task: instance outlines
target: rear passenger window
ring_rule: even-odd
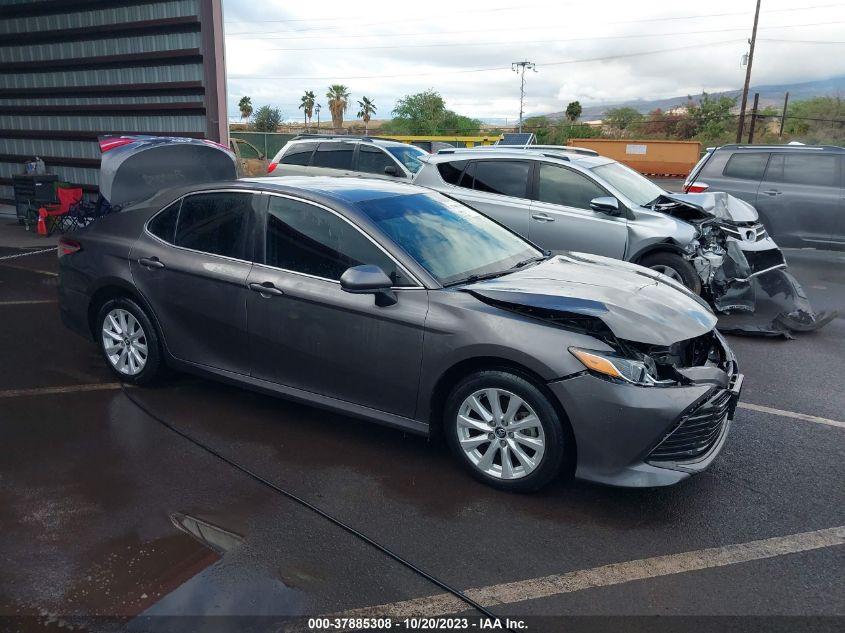
[[[152,234],[169,243],[173,243],[176,225],[181,201],[177,201],[154,217],[148,224],[148,229]]]
[[[453,185],[457,185],[467,163],[467,161],[455,161],[453,162],[441,163],[437,165],[438,172],[443,180],[447,183]]]
[[[766,181],[817,186],[839,186],[839,172],[838,157],[831,155],[815,155],[796,153],[786,154],[773,154],[766,175]]]
[[[354,145],[350,143],[341,142],[339,143],[323,143],[319,145],[312,161],[312,166],[326,168],[346,170],[351,170],[354,149]]]
[[[368,173],[384,175],[386,167],[391,166],[395,167],[398,173],[400,171],[394,160],[383,151],[374,147],[367,147],[362,145],[359,149],[358,162],[358,171]]]
[[[590,203],[593,198],[608,196],[607,192],[587,177],[570,169],[548,164],[540,164],[538,201],[583,209],[590,209]]]
[[[475,164],[474,177],[474,189],[481,191],[514,197],[524,198],[526,195],[530,163],[526,161],[480,161]]]
[[[244,259],[246,231],[252,211],[252,205],[257,197],[250,193],[222,192],[190,195],[183,200],[176,229],[175,245],[208,253],[230,257]]]
[[[290,146],[281,159],[279,163],[284,164],[306,166],[308,165],[312,154],[317,144],[315,143],[297,143]]]
[[[761,180],[769,157],[769,153],[734,153],[729,159],[723,171],[723,176],[748,180]]]
[[[270,266],[332,280],[338,281],[345,270],[351,267],[366,264],[378,265],[388,275],[395,286],[413,286],[413,282],[400,270],[393,260],[349,222],[326,210],[304,202],[273,196],[269,202],[265,251],[265,263]]]

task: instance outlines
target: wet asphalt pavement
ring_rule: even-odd
[[[460,591],[496,586],[496,598],[485,601],[496,615],[516,617],[581,615],[740,616],[840,616],[836,619],[767,621],[767,629],[834,630],[845,622],[845,528],[832,544],[778,549],[774,554],[740,561],[713,549],[845,526],[845,426],[739,408],[725,449],[709,470],[670,489],[617,490],[581,482],[559,483],[531,496],[495,492],[467,477],[441,446],[394,430],[181,374],[157,387],[130,391],[155,417],[143,412],[120,390],[92,344],[61,328],[55,301],[57,260],[52,252],[0,262],[0,616],[29,616],[15,622],[23,628],[57,628],[60,617],[94,631],[125,625],[132,630],[206,630],[210,621],[158,618],[163,615],[264,617],[214,622],[239,629],[278,630],[286,617],[328,614],[388,604],[399,613],[406,601],[444,593],[444,589],[346,530],[225,462],[225,458],[311,503]],[[823,330],[794,341],[729,337],[747,377],[742,402],[842,422],[845,418],[845,318],[840,317]],[[845,253],[789,249],[786,259],[816,307],[845,311]],[[590,573],[591,582],[550,585],[534,579],[662,556],[696,569],[677,572],[654,560],[634,564],[633,576],[618,579],[613,568]],[[568,629],[574,621],[542,617],[527,620],[531,631]],[[198,446],[157,421],[156,416],[197,441]],[[476,613],[466,604],[442,611]],[[23,251],[0,247],[0,257]]]

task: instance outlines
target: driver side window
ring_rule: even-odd
[[[270,266],[331,280],[338,281],[345,270],[351,267],[367,264],[378,265],[391,279],[394,286],[411,286],[415,285],[392,259],[350,223],[331,212],[311,204],[277,196],[271,196],[269,204],[265,244],[265,263]]]
[[[585,176],[567,168],[549,164],[541,163],[539,173],[538,201],[589,210],[591,199],[607,196],[607,192]]]

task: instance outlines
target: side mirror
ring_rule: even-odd
[[[384,168],[384,174],[391,176],[396,177],[401,175],[398,168],[394,165],[389,165]]]
[[[382,269],[375,265],[362,265],[349,268],[343,273],[340,279],[340,285],[343,290],[352,294],[375,294],[375,304],[382,307],[393,305],[398,301],[391,287],[393,282]]]
[[[617,216],[621,215],[618,200],[614,197],[609,196],[607,197],[598,197],[591,200],[590,207],[594,211],[610,215]]]

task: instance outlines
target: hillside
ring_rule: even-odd
[[[785,92],[790,92],[790,101],[806,99],[818,96],[831,96],[839,94],[845,95],[845,75],[825,79],[801,83],[752,86],[749,92],[749,102],[755,92],[760,92],[760,107],[771,106],[777,107],[782,104]],[[618,107],[632,107],[645,114],[657,108],[664,110],[687,103],[688,95],[675,96],[677,97],[649,100],[632,100],[621,102],[588,105],[584,105],[581,120],[600,119],[607,109]],[[710,93],[714,97],[724,96],[736,97],[741,94],[741,89]],[[554,120],[564,118],[564,111],[545,115]],[[701,95],[694,95],[692,100],[697,101]]]

